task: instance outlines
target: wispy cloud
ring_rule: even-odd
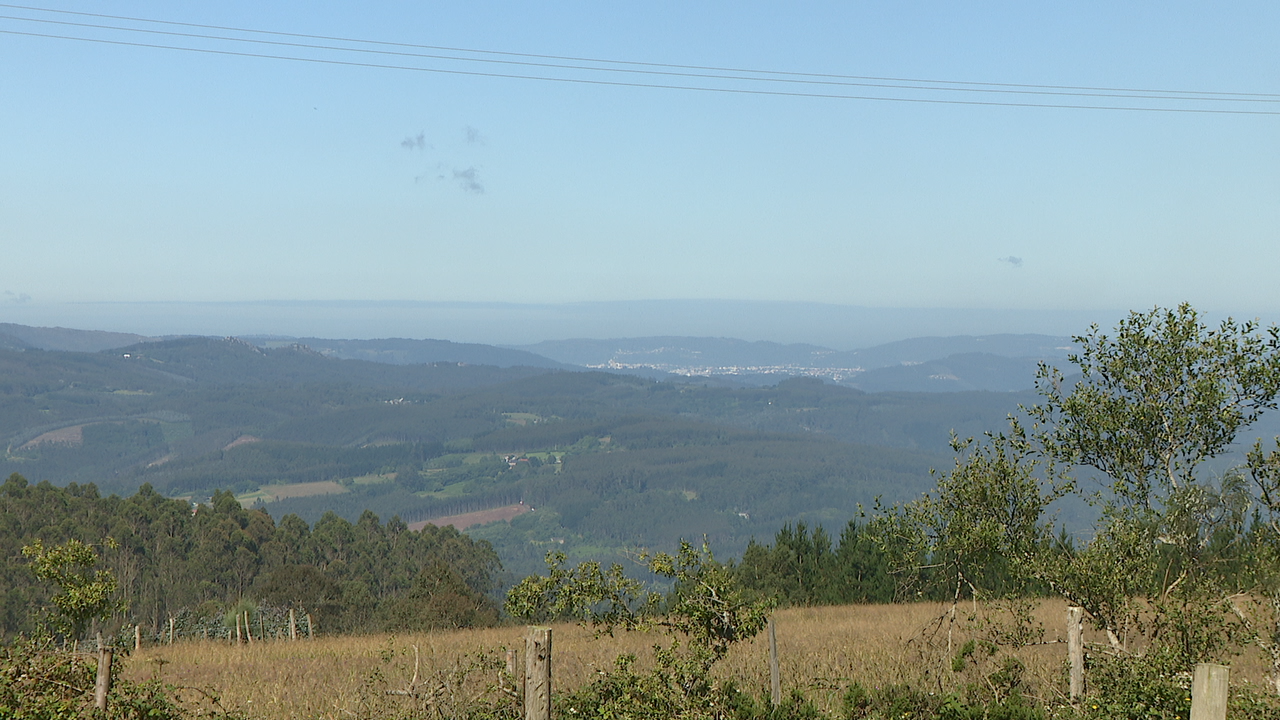
[[[15,304],[24,304],[29,302],[33,299],[28,293],[15,293],[8,290],[4,291],[5,302]]]
[[[1023,259],[1020,257],[1010,255],[999,259],[1000,262],[1006,263],[1015,268],[1021,268],[1023,264]]]
[[[485,138],[483,137],[478,129],[471,126],[466,126],[464,132],[465,132],[466,142],[469,144],[485,144]]]
[[[408,136],[403,139],[400,144],[402,148],[410,151],[417,150],[421,151],[426,148],[425,137],[425,132],[420,132],[415,136]]]
[[[453,180],[465,191],[476,194],[483,194],[485,190],[484,186],[479,182],[478,172],[474,166],[462,170],[454,169],[452,172]]]

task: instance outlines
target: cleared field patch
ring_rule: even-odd
[[[259,490],[237,496],[237,500],[244,506],[248,506],[260,501],[267,503],[284,499],[347,493],[348,489],[336,481],[322,481],[318,482],[272,485],[262,486]]]
[[[21,445],[19,449],[28,449],[43,444],[64,444],[74,446],[83,446],[83,431],[84,425],[75,425],[44,433]]]
[[[261,442],[261,439],[251,435],[244,434],[238,437],[230,443],[223,447],[224,451],[246,444]]]
[[[408,526],[412,530],[420,530],[428,524],[434,525],[438,527],[451,526],[461,531],[474,526],[499,521],[508,521],[533,509],[522,503],[492,509],[440,517],[413,523]]]

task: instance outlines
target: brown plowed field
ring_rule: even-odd
[[[459,530],[464,530],[470,527],[502,520],[508,521],[524,513],[533,510],[530,506],[520,503],[482,511],[439,517],[409,524],[410,530],[420,530],[428,524],[440,527],[450,525]]]

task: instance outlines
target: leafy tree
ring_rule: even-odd
[[[389,606],[389,617],[382,625],[393,630],[423,631],[444,628],[486,627],[496,624],[498,617],[497,607],[491,599],[469,587],[459,574],[442,561],[437,561],[422,570],[410,591]]]
[[[1228,545],[1243,537],[1245,512],[1253,500],[1233,474],[1215,483],[1201,470],[1204,461],[1222,454],[1242,430],[1275,404],[1280,388],[1280,327],[1261,330],[1256,322],[1237,323],[1229,318],[1216,328],[1205,326],[1194,309],[1185,303],[1177,308],[1130,314],[1110,337],[1094,326],[1087,336],[1076,338],[1082,352],[1069,358],[1081,369],[1082,379],[1069,389],[1060,372],[1042,367],[1038,385],[1044,401],[1028,410],[1045,428],[1038,439],[1045,456],[1101,472],[1105,492],[1095,496],[1102,507],[1103,529],[1084,551],[1041,566],[1042,575],[1067,597],[1083,606],[1119,650],[1126,647],[1125,628],[1138,628],[1137,617],[1144,609],[1132,601],[1141,594],[1151,597],[1156,613],[1150,628],[1180,650],[1181,661],[1187,665],[1214,657],[1239,629],[1222,621],[1228,596],[1242,589],[1217,570],[1224,537]]]
[[[548,554],[548,576],[527,578],[509,592],[505,608],[514,617],[530,620],[569,616],[594,625],[604,632],[659,628],[672,639],[666,647],[655,645],[657,667],[644,675],[633,670],[634,656],[619,656],[614,669],[564,701],[572,715],[582,712],[605,717],[708,717],[717,704],[723,707],[730,691],[712,682],[710,670],[734,644],[753,637],[765,627],[771,602],[749,599],[736,582],[732,570],[715,562],[705,542],[701,550],[684,541],[676,555],[661,553],[641,556],[651,573],[676,581],[664,613],[660,595],[644,591],[641,582],[626,577],[619,564],[602,571],[598,563],[588,562],[573,568],[564,568],[564,554]]]
[[[47,547],[38,539],[22,549],[23,555],[31,559],[31,570],[39,579],[54,583],[61,591],[51,598],[57,610],[57,625],[68,637],[80,639],[94,621],[105,620],[118,606],[113,596],[119,587],[116,578],[109,570],[97,569],[98,554],[91,546],[74,539],[53,547]],[[109,539],[105,542],[108,547],[116,547],[115,542]]]
[[[1013,421],[1008,434],[989,434],[984,443],[955,439],[952,447],[960,454],[952,471],[938,475],[937,490],[911,502],[883,509],[872,523],[872,532],[891,556],[904,589],[920,594],[942,592],[955,602],[964,597],[983,598],[1026,593],[1032,570],[1050,543],[1052,528],[1044,519],[1046,508],[1072,488],[1055,463],[1036,454],[1034,446],[1020,423]]]
[[[1133,313],[1119,324],[1112,338],[1093,326],[1087,336],[1074,338],[1082,352],[1068,358],[1082,373],[1081,379],[1071,387],[1057,369],[1042,365],[1036,386],[1045,400],[1028,411],[1047,428],[1041,439],[1044,451],[1064,462],[1096,468],[1110,480],[1111,503],[1133,510],[1158,511],[1176,490],[1197,484],[1200,463],[1221,453],[1234,441],[1238,432],[1257,419],[1263,410],[1275,408],[1280,386],[1280,328],[1273,326],[1261,332],[1256,322],[1237,323],[1228,319],[1216,329],[1208,328],[1188,303],[1173,309],[1157,309],[1144,313]]]
[[[994,592],[1025,592],[1039,582],[1085,609],[1094,624],[1106,632],[1117,660],[1100,679],[1116,687],[1146,688],[1154,702],[1175,684],[1169,673],[1186,671],[1195,663],[1219,658],[1251,640],[1272,651],[1280,688],[1280,597],[1277,588],[1276,500],[1280,495],[1280,452],[1267,454],[1256,444],[1243,471],[1212,479],[1204,470],[1204,462],[1225,452],[1243,429],[1275,405],[1280,389],[1280,329],[1227,320],[1215,328],[1206,327],[1192,307],[1131,313],[1110,336],[1095,327],[1075,340],[1082,350],[1069,358],[1080,370],[1080,379],[1068,382],[1061,371],[1043,365],[1037,381],[1042,403],[1026,409],[1031,423],[1011,417],[1008,434],[990,434],[982,444],[959,443],[956,468],[940,477],[937,491],[913,502],[888,508],[875,527],[884,547],[895,552],[898,571],[917,582],[949,585],[958,599],[964,590],[977,597]],[[1066,491],[1077,492],[1101,508],[1098,532],[1081,550],[1053,539],[1052,524],[1044,515],[1049,503]],[[1095,471],[1101,486],[1087,490],[1063,471]],[[1271,591],[1272,602],[1244,607],[1239,599],[1259,590]]]

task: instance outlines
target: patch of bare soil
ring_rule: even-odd
[[[223,450],[229,450],[238,446],[252,443],[261,442],[261,439],[254,436],[245,434],[238,437],[230,443],[224,446]]]
[[[428,524],[434,525],[438,527],[451,526],[460,531],[475,526],[498,521],[508,521],[526,512],[532,511],[531,507],[522,503],[481,511],[439,517],[409,524],[410,530],[420,530]]]
[[[19,449],[28,449],[45,443],[56,444],[65,444],[75,446],[83,445],[83,425],[77,425],[52,431],[42,434],[22,445]]]

